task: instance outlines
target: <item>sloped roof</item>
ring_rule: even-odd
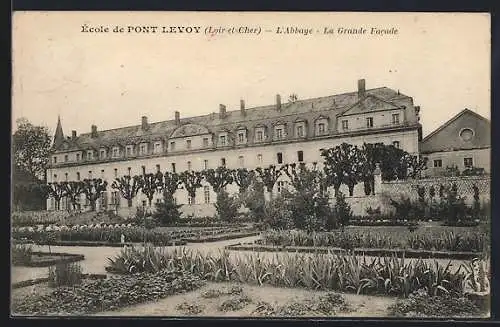
[[[311,117],[311,113],[316,117],[323,113],[327,115],[331,113],[336,115],[350,108],[359,102],[358,91],[340,94],[294,101],[290,103],[283,103],[281,111],[276,110],[276,104],[245,109],[245,115],[241,114],[240,110],[227,111],[224,118],[220,119],[218,114],[209,114],[181,119],[181,124],[193,124],[206,127],[210,132],[215,132],[223,128],[235,130],[242,126],[252,128],[259,124],[266,125],[278,119],[294,120],[303,117]],[[141,125],[137,125],[101,131],[97,132],[97,137],[92,138],[90,133],[84,133],[69,141],[74,149],[83,148],[92,145],[97,148],[102,144],[106,145],[121,144],[132,142],[138,142],[143,139],[151,139],[160,137],[166,139],[179,127],[173,120],[151,123],[146,131],[142,130]],[[383,103],[383,107],[407,105],[411,98],[387,87],[366,90],[366,95],[369,99],[366,105],[370,108],[379,108]],[[65,152],[69,150],[58,147],[56,152]]]
[[[468,109],[465,109],[460,112],[424,138],[420,144],[420,152],[427,153],[439,151],[464,150],[479,148],[483,148],[491,146],[491,122],[482,116]],[[474,132],[471,140],[463,140],[459,133],[465,129],[470,129]]]

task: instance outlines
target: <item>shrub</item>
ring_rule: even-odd
[[[33,246],[30,244],[17,244],[12,246],[12,264],[15,265],[26,265],[32,262],[32,258]]]
[[[229,196],[229,193],[224,190],[222,190],[217,193],[217,201],[215,205],[216,210],[218,215],[220,219],[227,222],[234,221],[238,214],[238,210],[240,206],[240,204],[236,197]]]
[[[399,202],[392,199],[390,199],[390,204],[395,207],[396,211],[396,215],[399,219],[412,220],[416,220],[418,216],[419,212],[419,206],[413,203],[410,198],[402,197],[400,201]]]
[[[289,200],[283,195],[279,195],[278,197],[272,199],[266,203],[265,210],[265,222],[269,227],[277,229],[290,229],[294,227],[294,221],[293,214],[288,203]]]
[[[250,211],[251,218],[255,222],[263,222],[265,218],[265,210],[266,206],[264,192],[264,187],[263,183],[255,179],[254,179],[250,187],[242,194],[240,194],[240,198],[244,204]]]
[[[339,220],[339,222],[342,227],[343,228],[348,225],[350,220],[352,219],[353,215],[350,205],[346,202],[345,197],[342,192],[338,191],[336,197],[336,202],[333,210],[334,210],[336,216]]]
[[[224,301],[223,301],[219,307],[219,310],[224,312],[241,310],[242,309],[250,303],[252,302],[251,298],[246,295],[238,295]]]
[[[73,286],[81,283],[82,279],[82,270],[80,264],[76,263],[60,263],[53,266],[49,267],[49,287]]]
[[[175,223],[180,220],[181,215],[181,211],[179,210],[183,205],[177,205],[172,194],[164,190],[163,195],[163,201],[155,204],[156,209],[152,217],[159,222],[163,226],[170,225]]]

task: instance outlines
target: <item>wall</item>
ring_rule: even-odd
[[[447,166],[457,166],[460,171],[462,171],[466,168],[464,164],[464,158],[473,158],[473,166],[479,168],[484,168],[486,172],[490,174],[491,148],[487,148],[483,149],[463,150],[454,151],[436,152],[425,155],[428,159],[428,169],[423,172],[424,176],[437,176],[442,175],[445,171]],[[438,159],[442,160],[442,168],[434,168],[434,160]]]

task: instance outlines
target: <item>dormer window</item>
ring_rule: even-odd
[[[320,134],[324,134],[325,132],[325,124],[323,123],[319,123],[318,126],[318,130]]]
[[[278,139],[282,139],[283,137],[283,129],[281,128],[277,128],[276,131],[276,138]]]
[[[221,146],[226,146],[226,135],[220,135],[219,140],[220,147]]]
[[[297,126],[297,137],[302,137],[304,136],[304,132],[303,127],[304,126],[301,125]]]
[[[92,150],[88,150],[87,153],[87,160],[93,160],[93,152]]]
[[[295,122],[295,137],[300,138],[302,138],[306,136],[306,121],[301,119]]]
[[[247,132],[245,128],[241,127],[240,127],[237,132],[237,143],[239,144],[243,144],[247,143]]]
[[[275,140],[280,140],[285,139],[286,135],[285,134],[285,125],[283,124],[279,124],[274,127],[274,136]]]
[[[80,157],[81,157],[80,153],[77,153],[76,156],[76,161],[80,161]]]
[[[263,131],[261,130],[259,131],[257,131],[256,134],[256,140],[259,142],[263,141]]]
[[[112,157],[114,158],[118,158],[119,156],[119,147],[113,147],[112,152]]]
[[[106,157],[106,151],[105,149],[101,149],[100,152],[100,159],[105,159]]]
[[[162,143],[159,141],[158,141],[154,143],[154,153],[156,154],[161,153],[162,147]]]
[[[147,155],[148,153],[148,144],[146,143],[141,143],[139,148],[140,154],[141,155]]]
[[[315,135],[317,135],[319,136],[328,134],[328,118],[322,116],[318,118],[315,123]]]
[[[133,154],[133,145],[127,145],[126,148],[126,155],[128,156],[132,156]]]

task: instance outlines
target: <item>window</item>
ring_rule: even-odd
[[[76,161],[80,161],[80,153],[77,153],[76,156]]]
[[[188,193],[188,205],[192,205],[195,204],[195,198],[190,196]]]
[[[129,177],[131,174],[131,167],[129,167],[127,168],[128,172]]]
[[[176,164],[174,163],[171,164],[172,172],[175,173],[176,171]]]
[[[117,178],[118,176],[118,170],[116,167],[114,170],[114,177]]]
[[[204,168],[205,170],[208,169],[208,160],[204,160]]]
[[[393,141],[393,146],[396,148],[400,148],[400,142],[398,141]]]
[[[464,166],[467,168],[469,168],[473,167],[473,158],[469,157],[468,158],[464,158]]]
[[[239,162],[240,167],[244,167],[244,158],[243,156],[239,156],[238,160]]]
[[[225,146],[226,144],[226,137],[225,135],[221,135],[219,139],[220,139],[220,144],[221,146]]]
[[[210,202],[210,187],[208,186],[204,186],[204,202],[205,204],[209,204]]]
[[[77,181],[80,181],[80,173],[78,172],[76,173],[77,179]]]
[[[57,182],[57,174],[54,174],[53,177],[53,182]]]
[[[283,162],[283,157],[281,152],[278,152],[277,155],[277,160],[278,164],[282,164]]]
[[[303,162],[303,151],[297,151],[298,162]]]
[[[100,150],[100,158],[103,159],[106,157],[106,151],[104,150]]]
[[[303,132],[303,126],[297,126],[297,137],[303,137],[304,133]]]
[[[119,203],[119,198],[118,191],[112,191],[111,194],[111,205],[118,205]]]
[[[104,170],[101,170],[101,178],[104,178]]]
[[[319,122],[318,127],[319,134],[324,134],[325,132],[325,125],[324,123],[320,123]]]
[[[472,129],[468,128],[464,128],[460,133],[460,137],[466,142],[472,140],[473,136],[474,138],[474,133]]]
[[[159,172],[161,171],[160,166],[158,163],[156,166],[156,171]]]
[[[367,118],[366,119],[366,124],[367,128],[372,128],[373,126],[373,117],[369,117]]]
[[[175,142],[170,142],[170,146],[172,152],[173,151],[175,150]]]
[[[262,165],[263,160],[262,155],[263,154],[258,154],[257,156],[258,164],[261,165]]]
[[[119,156],[119,148],[115,147],[114,147],[112,151],[112,154],[113,158],[118,158]]]
[[[240,143],[244,143],[244,132],[239,132],[238,135],[238,142]]]
[[[88,174],[88,178],[91,179],[92,179],[92,171],[89,171]]]
[[[142,155],[146,155],[147,153],[147,144],[141,144],[140,147],[140,154]]]
[[[155,143],[154,144],[154,153],[161,153],[161,146],[162,146],[161,142],[157,142]]]
[[[436,159],[435,161],[434,159],[433,166],[436,168],[442,167],[442,160],[440,159]]]
[[[257,141],[263,141],[263,131],[257,131]]]
[[[192,167],[191,162],[192,161],[188,161],[187,164],[187,170],[189,170],[190,171]]]
[[[146,173],[146,167],[144,166],[140,167],[142,168],[142,174],[145,175]]]
[[[57,163],[57,156],[54,156],[53,159],[53,163]]]
[[[203,145],[204,147],[208,147],[209,145],[209,139],[207,138],[203,138]]]
[[[399,124],[400,122],[399,118],[399,114],[392,114],[392,123],[395,124]]]
[[[348,125],[348,120],[342,120],[342,129],[344,130],[348,130],[349,126]]]
[[[65,155],[64,157],[64,161],[67,162],[68,162],[68,155]]]
[[[65,173],[65,181],[68,181],[68,173]]]
[[[221,166],[225,167],[226,165],[226,159],[225,158],[221,158]]]
[[[126,147],[126,154],[127,156],[131,156],[133,153],[133,147],[134,146],[130,145]]]
[[[277,184],[277,192],[280,193],[281,193],[284,187],[284,181],[278,181]]]
[[[191,149],[191,140],[186,140],[186,147],[187,149]]]
[[[283,137],[283,130],[281,128],[277,128],[279,129],[276,129],[276,138],[278,139],[282,139]]]

